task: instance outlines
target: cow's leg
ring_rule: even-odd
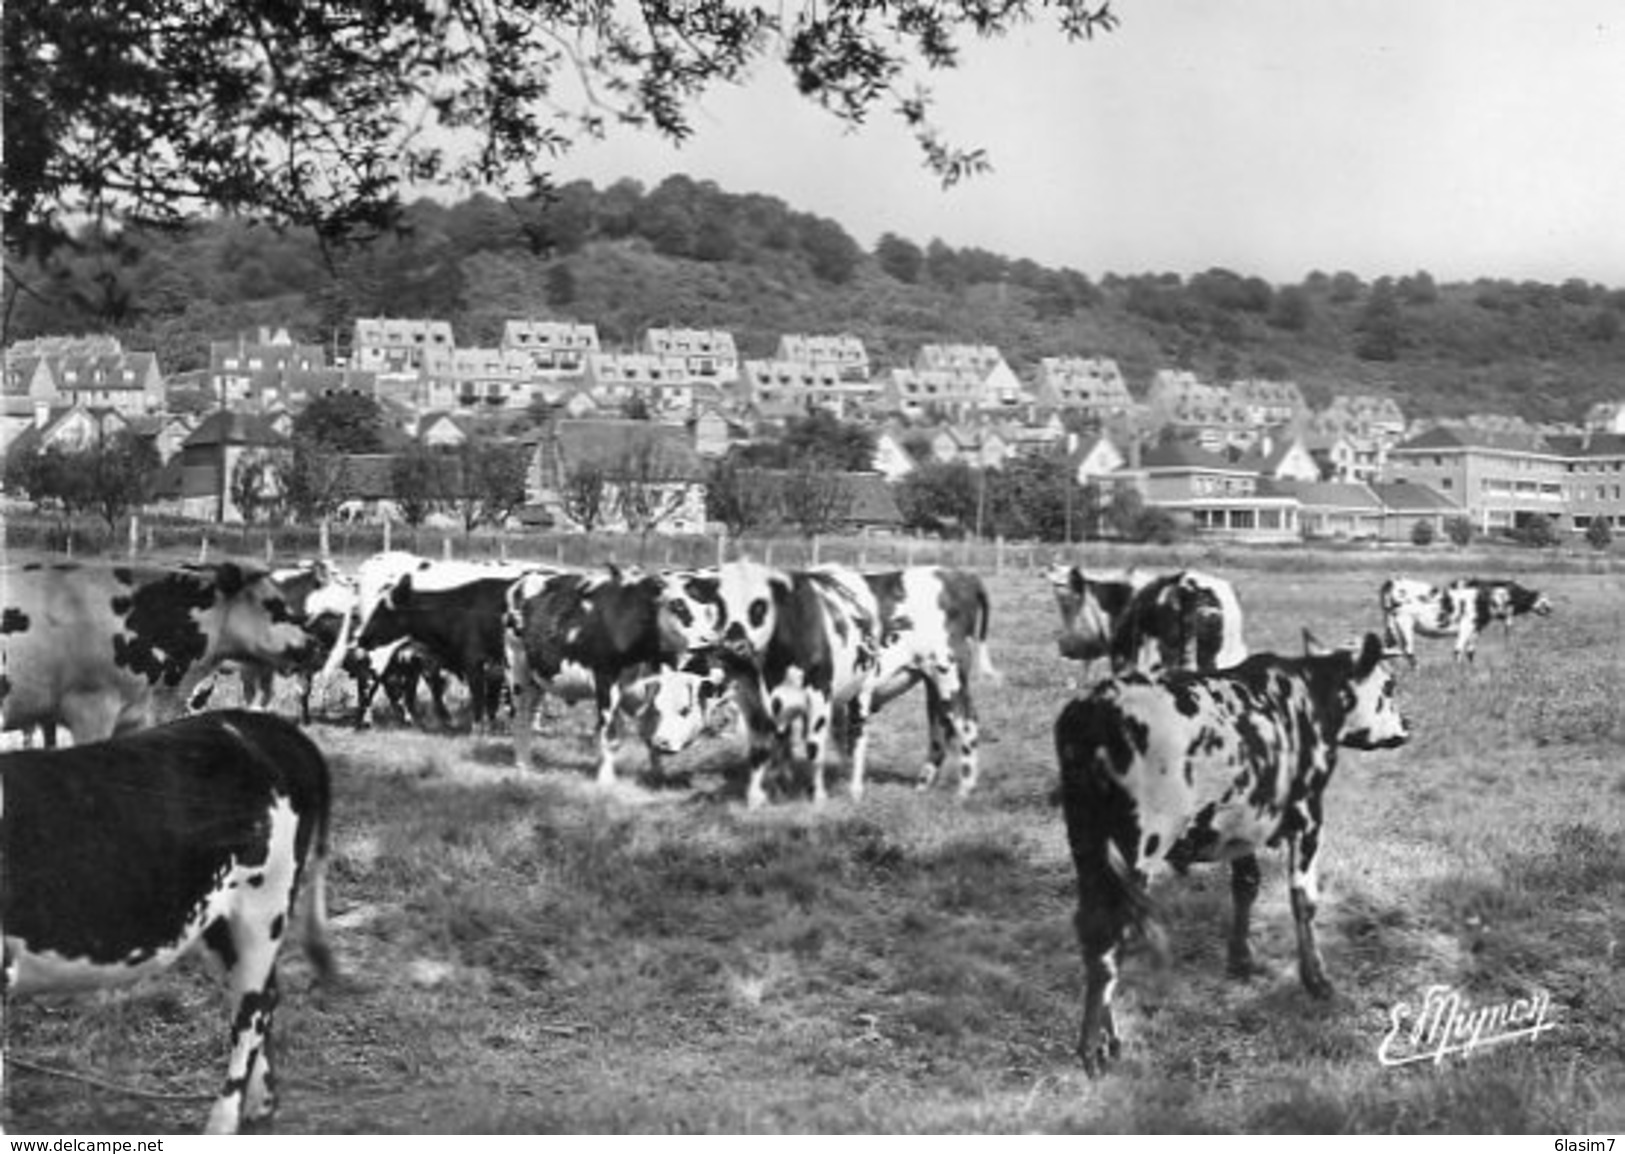
[[[596,773],[597,782],[601,785],[612,785],[616,778],[614,748],[611,739],[611,729],[621,698],[619,683],[616,679],[594,672],[594,688],[597,713],[596,739],[599,752],[599,761]]]
[[[527,675],[524,680],[514,688],[512,693],[516,711],[511,727],[517,765],[521,768],[529,768],[531,764],[530,757],[531,745],[534,732],[534,722],[542,694],[541,688]]]
[[[928,735],[928,754],[917,784],[919,790],[929,789],[936,781],[947,756],[949,735],[944,700],[935,679],[928,677],[924,679]]]
[[[1074,917],[1074,925],[1083,956],[1086,975],[1085,998],[1077,1053],[1089,1077],[1102,1075],[1109,1062],[1119,1055],[1122,1045],[1115,1024],[1111,1000],[1117,977],[1117,945],[1122,932],[1110,915],[1107,895],[1093,892],[1095,887],[1085,884],[1083,874],[1079,876],[1079,907]]]
[[[1251,911],[1261,886],[1261,869],[1256,855],[1250,853],[1233,859],[1230,864],[1233,907],[1233,922],[1228,948],[1228,970],[1232,977],[1249,978],[1255,971],[1254,957],[1250,939],[1250,921]]]
[[[279,995],[275,967],[278,939],[269,932],[276,925],[279,935],[284,922],[280,913],[273,922],[253,926],[254,917],[216,920],[204,934],[204,944],[226,971],[231,1003],[230,1052],[226,1081],[210,1113],[205,1132],[212,1134],[236,1133],[243,1121],[255,1121],[268,1117],[275,1107],[275,1090],[269,1048],[273,1018]]]
[[[1321,826],[1320,800],[1312,797],[1306,804],[1307,817],[1300,829],[1288,838],[1291,905],[1296,926],[1300,976],[1303,986],[1310,995],[1319,998],[1331,998],[1334,989],[1326,976],[1313,925],[1319,896],[1316,874],[1316,866]]]
[[[370,659],[364,656],[354,673],[357,686],[357,703],[354,727],[358,730],[370,727],[372,702],[383,679],[383,675],[374,673],[371,667]]]
[[[750,741],[748,760],[748,781],[746,798],[748,809],[758,809],[766,803],[765,777],[768,769],[775,761],[780,750],[788,751],[790,744],[786,735],[772,724],[753,724],[749,727]]]
[[[861,798],[865,785],[867,748],[868,740],[867,723],[871,707],[871,697],[866,693],[860,693],[845,705],[849,748],[850,795],[854,801]]]

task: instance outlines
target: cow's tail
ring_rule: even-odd
[[[976,672],[981,679],[994,684],[1002,683],[1004,676],[992,663],[987,641],[990,622],[990,599],[984,585],[979,580],[976,584],[977,616],[973,630],[973,644],[976,651]]]
[[[1165,965],[1170,957],[1167,937],[1161,923],[1157,906],[1127,863],[1115,841],[1108,838],[1105,844],[1105,867],[1103,877],[1108,902],[1127,928],[1126,941],[1143,945],[1158,965]]]
[[[325,808],[319,817],[308,865],[304,899],[302,937],[305,952],[319,978],[325,982],[333,982],[339,975],[328,935],[328,914],[326,892],[326,878],[329,855],[329,815]]]

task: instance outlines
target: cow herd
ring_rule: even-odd
[[[952,761],[960,799],[977,787],[980,736],[972,683],[998,681],[987,650],[991,599],[978,575],[937,566],[868,574],[833,565],[791,571],[746,561],[668,572],[428,559],[397,551],[368,558],[349,576],[324,559],[271,570],[229,562],[183,566],[35,564],[5,569],[0,624],[0,709],[5,727],[53,745],[60,725],[73,746],[0,754],[0,989],[7,994],[116,985],[164,968],[196,944],[221,961],[232,996],[230,1065],[208,1129],[227,1132],[267,1116],[275,1103],[267,1041],[277,997],[275,959],[306,895],[303,940],[321,974],[331,969],[323,928],[330,783],[323,755],[295,723],[269,714],[273,676],[293,678],[302,722],[310,723],[312,691],[344,672],[355,681],[354,726],[368,726],[378,688],[412,721],[422,686],[444,727],[448,680],[464,685],[475,731],[509,730],[519,766],[530,768],[543,697],[594,701],[597,780],[614,780],[618,742],[630,731],[648,744],[652,771],[706,733],[722,700],[731,700],[745,739],[744,800],[753,809],[795,781],[824,802],[831,762],[845,761],[852,799],[862,798],[872,716],[917,684],[923,687],[929,742],[917,784],[929,788]],[[1120,1049],[1111,1006],[1119,949],[1137,935],[1160,942],[1147,886],[1166,869],[1228,860],[1235,911],[1228,956],[1233,974],[1252,970],[1249,915],[1260,884],[1259,849],[1285,845],[1302,984],[1313,996],[1331,993],[1313,931],[1324,800],[1339,748],[1388,749],[1408,739],[1387,658],[1402,654],[1415,664],[1415,636],[1453,636],[1458,658],[1472,658],[1476,634],[1492,621],[1552,610],[1548,599],[1513,582],[1457,581],[1439,588],[1395,578],[1379,590],[1383,627],[1348,648],[1325,649],[1306,632],[1304,657],[1247,653],[1240,600],[1230,582],[1202,572],[1100,572],[1059,565],[1047,574],[1061,615],[1060,655],[1106,666],[1100,679],[1063,705],[1054,727],[1061,804],[1078,883],[1076,926],[1087,977],[1079,1056],[1093,1075]],[[207,711],[218,677],[239,674],[246,709]]]

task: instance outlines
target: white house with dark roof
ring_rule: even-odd
[[[521,353],[529,357],[538,376],[547,379],[576,376],[584,372],[588,355],[602,351],[597,325],[558,320],[511,319],[504,323],[500,346],[503,350]]]
[[[354,367],[378,373],[418,372],[443,374],[448,371],[456,345],[451,324],[442,320],[385,318],[357,318],[354,325],[350,364]]]
[[[733,335],[727,331],[716,330],[656,327],[647,329],[640,345],[640,352],[662,359],[679,359],[684,362],[689,376],[697,381],[712,381],[730,383],[737,379],[740,369],[740,360]]]
[[[820,366],[833,366],[841,379],[867,381],[871,374],[870,358],[862,341],[852,334],[826,335],[814,335],[792,333],[781,335],[773,361]]]
[[[1134,410],[1135,404],[1117,362],[1110,357],[1041,357],[1033,391],[1036,404],[1041,409],[1080,413],[1090,419],[1102,421],[1128,414]]]

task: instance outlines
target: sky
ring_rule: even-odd
[[[600,188],[629,175],[652,187],[674,172],[716,182],[725,192],[775,195],[794,209],[836,219],[866,249],[888,231],[925,246],[932,239],[1088,273],[1197,272],[1218,267],[1285,285],[1315,271],[1402,276],[1425,270],[1442,284],[1485,277],[1558,283],[1572,277],[1625,288],[1625,7],[1613,0],[1568,0],[1551,5],[1488,0],[1114,0],[1120,26],[1108,35],[1071,44],[1044,18],[997,42],[964,38],[960,68],[930,75],[937,121],[953,144],[986,148],[995,169],[945,191],[896,117],[880,109],[856,132],[796,93],[783,66],[765,62],[746,85],[714,87],[695,110],[695,134],[680,147],[633,129],[575,147],[553,171],[556,182],[587,178]]]

